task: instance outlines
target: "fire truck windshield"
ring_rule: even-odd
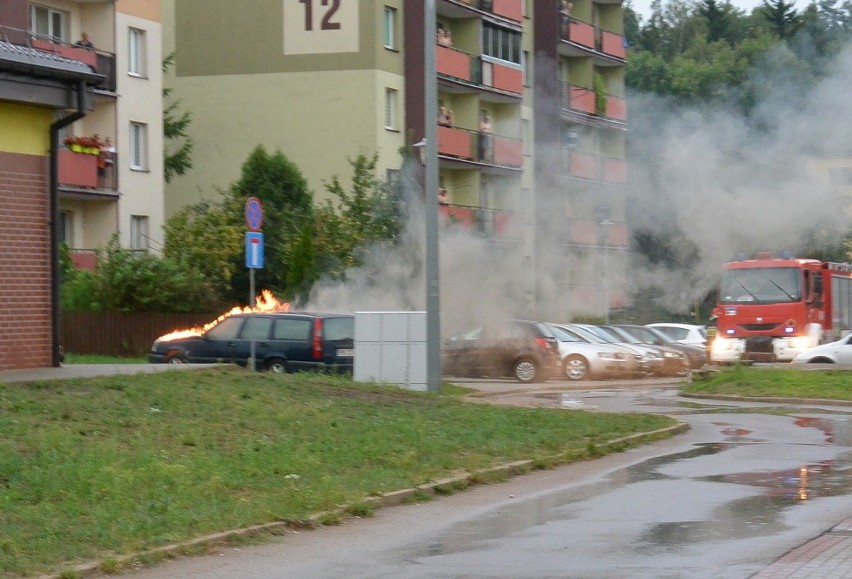
[[[743,268],[725,270],[720,288],[719,303],[741,303],[745,302],[772,303],[797,302],[801,300],[802,292],[802,280],[800,270],[793,268]]]

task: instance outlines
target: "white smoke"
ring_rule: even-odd
[[[657,235],[674,235],[682,241],[683,253],[677,261],[691,260],[688,274],[637,261],[611,273],[612,283],[631,293],[646,287],[660,288],[660,301],[672,312],[689,312],[717,283],[721,264],[744,252],[797,250],[817,227],[848,232],[852,226],[849,208],[852,201],[822,173],[812,171],[814,159],[852,155],[852,48],[838,56],[828,77],[815,82],[803,99],[787,100],[784,80],[754,77],[753,82],[763,97],[748,118],[734,112],[701,108],[674,110],[666,99],[629,93],[631,154],[628,159],[630,178],[626,193],[629,206],[628,229]],[[540,248],[554,253],[546,259],[538,258],[537,298],[531,298],[531,265],[517,245],[504,251],[480,235],[442,231],[440,237],[440,298],[444,335],[489,318],[531,316],[565,322],[572,316],[601,315],[600,301],[596,297],[588,303],[567,303],[560,294],[565,292],[565,252],[556,246]],[[406,190],[414,210],[399,248],[371,248],[364,266],[348,273],[346,283],[317,283],[308,304],[309,309],[341,311],[378,310],[421,310],[425,303],[423,260],[424,234],[420,186],[411,178]],[[570,274],[576,279],[598,279],[600,263],[569,257],[576,269]],[[554,211],[554,223],[538,224],[552,232],[564,227],[565,211]],[[554,173],[563,171],[564,157],[554,154]],[[550,150],[558,152],[562,144],[555,144]],[[538,299],[549,305],[531,304]]]

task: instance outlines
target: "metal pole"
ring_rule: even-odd
[[[250,295],[249,304],[253,310],[256,304],[255,281],[255,268],[249,268],[250,272]],[[256,355],[256,344],[254,338],[250,341],[250,345],[251,370],[256,372],[256,363],[255,359]]]
[[[424,89],[425,157],[425,230],[426,244],[425,253],[427,340],[427,390],[436,393],[440,388],[441,370],[440,347],[439,253],[438,234],[438,209],[437,110],[436,46],[436,11],[435,0],[424,0],[424,63],[425,85]]]

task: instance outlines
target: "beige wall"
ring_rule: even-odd
[[[305,73],[178,78],[181,98],[193,115],[191,131],[195,146],[193,153],[193,168],[187,175],[175,178],[169,185],[166,200],[166,214],[204,198],[218,199],[218,190],[224,190],[239,178],[241,166],[251,151],[260,143],[270,152],[279,149],[299,167],[316,197],[325,196],[323,182],[338,174],[345,187],[352,172],[346,160],[363,150],[369,154],[377,150],[383,155],[378,176],[383,178],[385,168],[399,168],[400,162],[397,150],[403,143],[403,133],[384,130],[384,90],[387,85],[402,89],[402,78],[373,71],[340,71],[321,74]]]
[[[162,22],[162,9],[160,0],[115,0],[116,12],[149,21],[156,22]]]

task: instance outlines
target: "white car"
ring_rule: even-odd
[[[794,356],[792,363],[832,363],[837,364],[852,365],[852,332],[839,340],[805,349]]]
[[[558,341],[559,350],[562,361],[563,376],[569,380],[574,381],[607,377],[625,377],[635,374],[638,370],[638,362],[630,352],[619,346],[613,344],[599,343],[593,343],[577,332],[565,326],[557,324],[548,324]]]
[[[698,325],[678,323],[653,323],[645,325],[655,328],[664,333],[676,341],[685,344],[698,346],[702,347],[706,347],[706,327],[702,325]]]

